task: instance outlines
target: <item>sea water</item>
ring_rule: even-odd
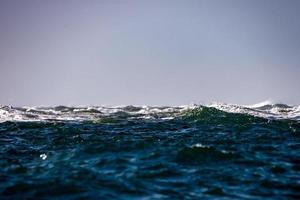
[[[20,107],[0,106],[0,199],[177,199],[300,199],[300,107],[281,104],[263,104],[252,106],[219,104],[167,107],[134,106],[102,107],[97,106],[85,107]]]

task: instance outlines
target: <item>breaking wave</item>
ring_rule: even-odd
[[[236,116],[251,116],[275,120],[285,119],[294,120],[300,120],[300,106],[292,106],[284,104],[270,104],[270,101],[261,103],[249,106],[245,106],[221,103],[215,103],[208,105],[195,105],[171,107],[163,106],[165,107],[158,107],[144,106],[140,107],[136,106],[127,106],[105,107],[101,106],[81,107],[69,107],[65,106],[49,107],[22,107],[0,106],[0,122],[11,121],[91,121],[105,120],[109,118],[136,119],[155,119],[164,120],[173,119],[177,117],[181,117],[183,115],[190,115],[198,113],[198,117],[203,118],[214,115],[214,117],[226,115],[230,113],[239,115]]]

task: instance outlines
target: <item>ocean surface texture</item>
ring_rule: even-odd
[[[199,105],[175,107],[138,107],[130,106],[108,107],[18,107],[0,106],[0,199],[82,199],[86,198],[99,199],[259,199],[300,199],[300,107],[281,104],[264,104],[250,106],[243,106],[223,104]]]

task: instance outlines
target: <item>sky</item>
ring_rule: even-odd
[[[0,0],[0,104],[18,106],[67,105],[180,105],[219,102],[248,105],[267,100],[283,103],[300,105],[300,1],[296,0],[182,0],[68,0]]]

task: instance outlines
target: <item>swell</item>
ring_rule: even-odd
[[[102,107],[101,106],[81,107],[69,107],[65,106],[49,107],[22,107],[0,106],[0,122],[11,121],[74,121],[81,122],[86,121],[101,122],[106,121],[131,120],[139,119],[158,120],[168,120],[180,118],[180,119],[189,120],[206,123],[249,123],[262,122],[265,120],[285,120],[300,121],[300,106],[291,106],[283,104],[265,104],[257,106],[245,106],[217,103],[219,104],[185,106],[169,107],[160,107],[142,106],[144,107],[132,106]]]

